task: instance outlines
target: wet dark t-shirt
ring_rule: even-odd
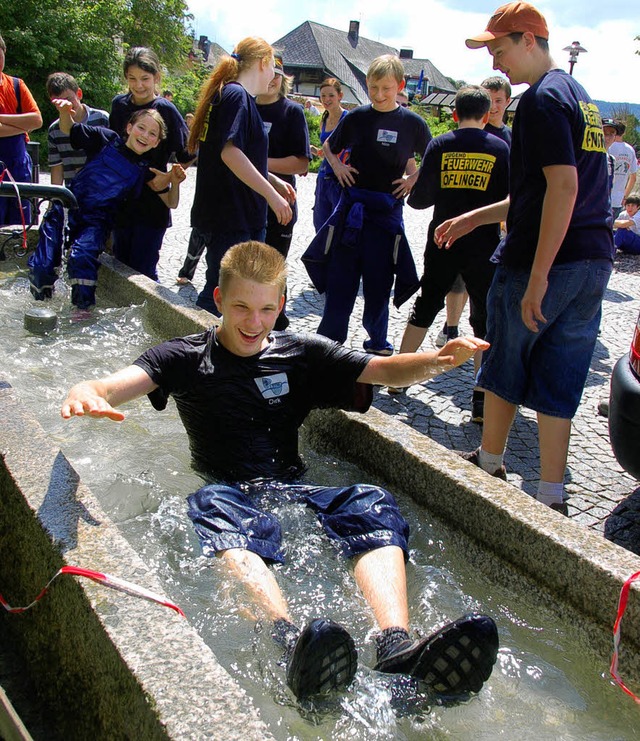
[[[393,111],[381,112],[374,110],[372,104],[352,109],[340,122],[328,139],[332,153],[338,154],[344,149],[350,149],[350,157],[349,164],[359,171],[355,177],[355,187],[379,192],[392,193],[396,186],[391,183],[403,176],[407,161],[417,154],[422,155],[431,139],[431,134],[425,121],[416,114],[400,106]]]
[[[410,206],[420,209],[435,205],[433,219],[429,228],[429,241],[433,242],[434,229],[445,220],[504,199],[508,195],[509,179],[509,149],[503,141],[478,128],[463,128],[438,136],[429,143],[423,158],[418,178],[408,200]],[[455,249],[488,249],[490,254],[499,242],[499,224],[482,225],[457,241]]]
[[[289,332],[273,332],[267,349],[249,358],[232,354],[221,345],[213,329],[200,334],[171,340],[149,350],[134,362],[160,387],[148,395],[155,409],[165,409],[168,396],[173,396],[189,438],[194,467],[228,481],[250,480],[260,477],[289,480],[297,477],[305,470],[298,452],[298,429],[312,408],[337,408],[366,411],[371,401],[371,387],[355,382],[371,358],[318,335],[307,336]]]
[[[558,264],[588,259],[613,259],[614,248],[611,227],[607,163],[600,113],[580,84],[563,70],[553,69],[544,75],[522,95],[517,109],[512,132],[510,183],[510,204],[507,221],[507,234],[493,258],[512,268],[530,269],[534,259],[539,236],[543,202],[547,186],[543,169],[555,165],[576,167],[578,182],[578,193],[567,232],[554,261]]]

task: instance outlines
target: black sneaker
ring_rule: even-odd
[[[473,614],[465,616],[445,626],[431,636],[418,640],[405,639],[398,641],[379,653],[375,670],[387,673],[407,674],[424,682],[437,694],[447,696],[457,696],[479,691],[490,676],[497,657],[499,642],[496,624],[489,616]]]
[[[566,517],[569,517],[568,508],[567,504],[563,501],[564,502],[555,502],[549,505],[550,509],[555,511]]]
[[[301,699],[334,691],[344,690],[352,681],[357,669],[357,652],[352,638],[342,626],[329,620],[315,619],[306,626],[297,639],[287,663],[286,678],[287,684],[297,698]]]
[[[466,451],[452,451],[462,458],[480,468],[479,455],[480,448],[470,452]],[[507,475],[505,466],[503,465],[491,475],[504,481],[507,481]]]

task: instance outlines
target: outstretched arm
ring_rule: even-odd
[[[489,343],[474,337],[459,337],[446,343],[444,347],[438,350],[416,353],[403,353],[389,357],[375,357],[370,360],[358,379],[362,383],[402,387],[422,382],[454,367],[461,365],[472,357],[476,352],[488,349]]]
[[[480,226],[493,223],[498,223],[506,219],[509,207],[509,197],[502,201],[465,213],[444,222],[436,228],[434,236],[437,245],[446,249],[450,248],[456,240],[464,236]]]
[[[83,381],[72,387],[61,407],[61,416],[65,419],[75,416],[106,417],[115,421],[122,421],[125,415],[114,408],[126,402],[149,393],[157,387],[146,372],[137,366],[132,365],[102,379]]]

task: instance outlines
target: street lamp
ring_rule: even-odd
[[[582,47],[578,41],[574,41],[571,45],[564,48],[563,51],[569,52],[569,69],[570,75],[573,75],[573,70],[574,66],[577,62],[578,55],[582,52],[585,53],[588,51],[583,47]]]

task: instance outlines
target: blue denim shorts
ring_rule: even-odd
[[[602,301],[612,268],[611,261],[603,259],[567,263],[552,267],[548,277],[548,288],[542,304],[542,312],[548,323],[540,324],[538,333],[530,332],[521,319],[521,301],[528,285],[529,271],[499,266],[487,298],[488,319],[486,339],[492,346],[484,355],[478,381],[480,387],[513,404],[522,405],[548,416],[571,419],[576,413],[587,377],[600,323]]]
[[[327,536],[337,543],[344,557],[352,557],[383,546],[397,545],[408,555],[409,527],[391,494],[380,487],[358,484],[346,487],[328,487],[267,481],[231,485],[217,484],[207,485],[188,497],[188,516],[192,520],[204,555],[212,557],[218,552],[231,548],[242,548],[255,552],[268,562],[284,562],[281,527],[277,517],[266,510],[270,503],[281,505],[284,497],[288,502],[303,502],[314,511]]]

